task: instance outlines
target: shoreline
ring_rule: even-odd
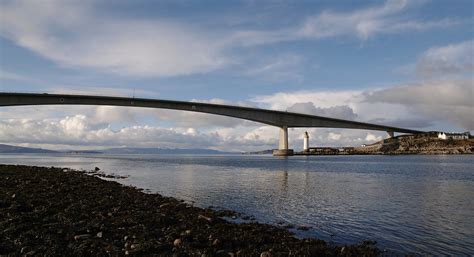
[[[231,211],[220,211],[208,208],[198,208],[175,198],[146,193],[134,187],[121,185],[117,182],[99,178],[97,174],[65,168],[48,168],[42,167],[0,164],[0,251],[0,255],[15,256],[21,255],[80,256],[237,256],[361,256],[377,256],[381,251],[375,247],[374,242],[363,242],[357,245],[332,245],[314,238],[298,239],[285,228],[251,221],[239,224],[227,221],[225,217],[240,215]]]
[[[302,152],[296,152],[292,155],[307,156],[336,156],[334,155],[343,156],[360,156],[375,155],[396,156],[410,156],[419,155],[423,156],[440,155],[473,155],[474,153],[468,152],[470,153],[456,153],[434,152],[427,153],[413,152],[407,152],[385,153],[382,152],[366,153],[322,153]]]
[[[458,154],[465,155],[474,154],[474,138],[462,139],[440,139],[436,137],[433,137],[433,134],[427,133],[428,134],[414,135],[402,135],[382,140],[369,145],[355,146],[333,146],[309,147],[302,151],[294,151],[293,155],[312,156],[339,155],[460,155]],[[243,154],[253,155],[264,154],[272,154],[273,150],[262,150],[264,151],[248,152]]]

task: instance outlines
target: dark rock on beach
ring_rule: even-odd
[[[330,245],[319,239],[297,239],[285,228],[252,222],[238,224],[223,219],[222,215],[237,216],[235,212],[198,208],[179,200],[157,194],[147,194],[138,189],[103,179],[90,173],[58,168],[0,165],[0,256],[376,256],[379,252],[372,242],[364,242],[358,245],[342,246]]]

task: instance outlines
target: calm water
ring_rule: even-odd
[[[474,156],[344,156],[275,158],[271,156],[238,156],[132,155],[107,156],[101,155],[1,155],[0,163],[31,164],[45,166],[57,166],[81,169],[93,169],[96,165],[106,172],[131,176],[119,182],[133,185],[166,195],[194,202],[201,207],[216,206],[254,216],[258,221],[272,223],[282,221],[299,226],[310,226],[311,230],[299,236],[315,236],[335,243],[352,243],[364,240],[377,240],[379,247],[403,253],[414,253],[436,255],[474,255]]]

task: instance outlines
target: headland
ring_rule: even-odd
[[[372,144],[359,146],[360,147],[312,147],[305,151],[295,152],[295,155],[394,155],[417,154],[423,154],[427,155],[436,154],[474,154],[474,138],[456,139],[451,138],[443,139],[437,137],[436,134],[427,133],[425,134],[402,135],[382,140]]]

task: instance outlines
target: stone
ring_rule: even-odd
[[[28,247],[24,246],[26,247],[22,247],[20,251],[21,254],[23,254],[27,252],[28,251]]]
[[[344,254],[346,251],[346,247],[342,247],[340,252],[342,253],[340,254]]]
[[[198,219],[202,219],[208,221],[208,222],[212,222],[212,218],[199,214],[198,217]]]
[[[182,244],[182,240],[179,238],[177,239],[175,239],[173,243],[174,246],[178,247]]]
[[[35,255],[36,252],[35,251],[31,251],[27,253],[26,252],[25,256],[31,256]]]
[[[82,240],[90,238],[90,234],[80,234],[82,235],[78,235],[74,236],[74,240],[79,241],[77,240]]]
[[[161,208],[165,207],[171,204],[169,203],[166,203],[162,204],[158,207]]]

